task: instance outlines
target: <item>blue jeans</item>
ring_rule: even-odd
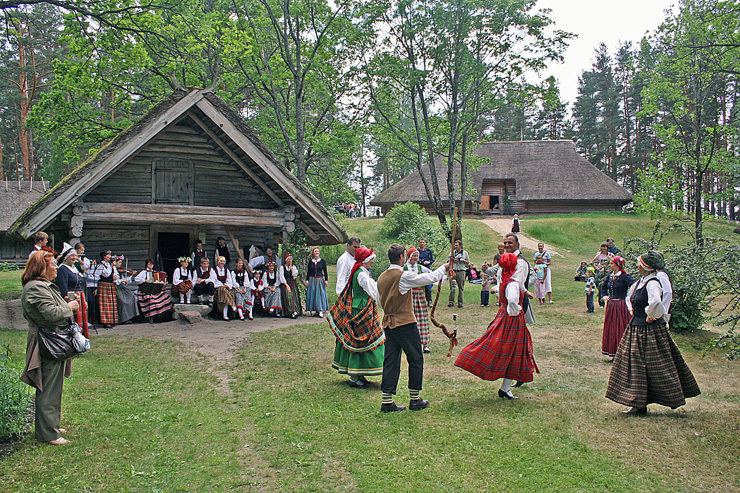
[[[586,303],[587,309],[589,313],[594,313],[594,293],[589,293],[591,294],[586,294]]]
[[[481,290],[481,305],[485,306],[489,306],[489,301],[490,293],[488,289],[485,289]]]

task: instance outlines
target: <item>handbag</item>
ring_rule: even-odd
[[[72,320],[65,326],[56,327],[51,329],[45,328],[40,328],[38,332],[38,336],[41,341],[40,348],[41,355],[49,359],[60,361],[68,359],[88,350],[90,346],[89,340],[81,334],[81,330],[78,324]]]

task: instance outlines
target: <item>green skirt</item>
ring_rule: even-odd
[[[335,369],[341,374],[348,374],[354,376],[365,376],[382,375],[385,345],[381,345],[372,351],[358,352],[352,352],[345,349],[341,343],[337,340],[336,344],[332,366]]]

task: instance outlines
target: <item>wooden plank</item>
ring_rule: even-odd
[[[285,223],[282,217],[277,218],[263,215],[240,215],[186,214],[136,213],[138,214],[110,212],[87,212],[83,214],[84,222],[123,223],[148,224],[181,224],[185,225],[218,223],[224,226],[259,226],[282,229]]]
[[[297,223],[301,230],[303,230],[310,239],[316,241],[320,238],[318,234],[305,223],[302,221],[298,221]]]
[[[274,164],[249,138],[238,130],[230,120],[226,117],[206,99],[202,98],[195,105],[207,116],[264,171],[274,180],[305,210],[311,215],[314,220],[331,234],[339,242],[344,236],[343,231],[298,187],[285,175],[283,171]],[[188,113],[193,118],[193,111]],[[229,149],[230,155],[235,153]],[[204,126],[202,120],[199,125]],[[209,133],[214,133],[208,128]]]
[[[192,112],[188,112],[190,118],[209,135],[209,136],[229,157],[245,171],[250,178],[262,188],[264,192],[274,200],[277,204],[281,206],[285,205],[281,198],[274,193],[265,183],[262,179],[258,177],[255,172],[221,140],[200,118]]]
[[[257,215],[272,218],[278,218],[284,221],[284,211],[280,209],[236,208],[216,207],[211,207],[165,204],[108,203],[98,203],[84,202],[83,209],[83,213],[119,213],[142,214],[207,214],[241,216],[253,216]]]
[[[79,176],[74,186],[69,187],[55,198],[48,201],[44,207],[33,214],[25,224],[20,225],[18,232],[26,238],[30,237],[34,232],[42,229],[52,222],[58,211],[64,209],[77,198],[82,197],[104,178],[121,166],[155,136],[163,130],[172,125],[191,107],[204,97],[202,90],[193,90],[139,132],[131,136],[112,152],[93,170]]]

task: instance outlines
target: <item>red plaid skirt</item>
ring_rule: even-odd
[[[184,280],[180,284],[172,286],[172,291],[173,295],[186,294],[193,288],[193,283],[189,280]]]
[[[607,301],[603,327],[602,346],[602,354],[607,355],[611,357],[615,356],[621,339],[631,319],[625,300],[610,300]]]
[[[456,359],[455,365],[485,380],[495,380],[501,378],[507,378],[524,382],[532,382],[534,370],[540,373],[533,356],[533,345],[531,336],[526,326],[525,315],[523,309],[516,317],[509,316],[506,310],[506,306],[501,306],[495,318],[491,323],[485,333],[462,350]]]
[[[421,341],[422,346],[426,346],[429,345],[430,339],[430,330],[428,308],[424,288],[412,288],[412,300],[413,312],[417,322],[417,326]]]
[[[117,296],[115,284],[106,282],[99,282],[97,289],[97,295],[99,310],[99,316],[101,324],[106,325],[116,325],[118,321]]]
[[[75,293],[79,296],[78,303],[79,301],[79,309],[74,315],[76,323],[81,327],[83,335],[87,338],[89,338],[88,312],[88,308],[86,300],[84,291],[79,291]]]

